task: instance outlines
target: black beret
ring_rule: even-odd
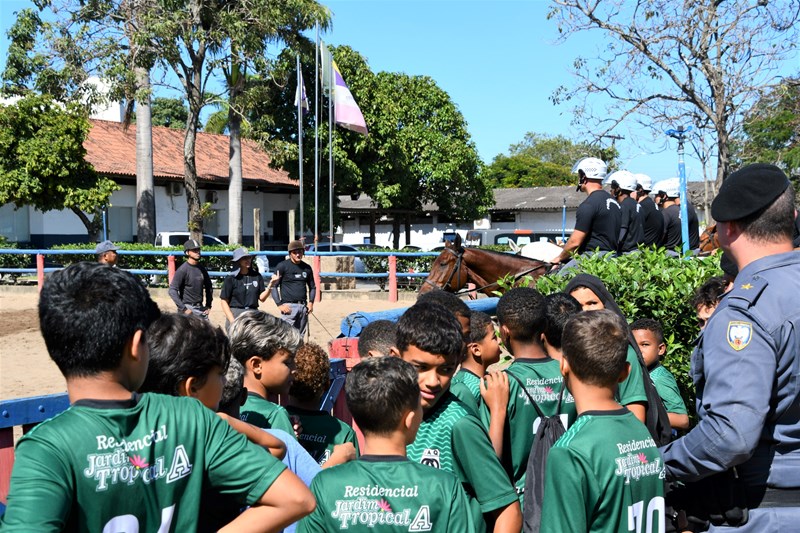
[[[741,219],[753,214],[768,206],[784,192],[789,185],[789,181],[785,173],[775,165],[758,163],[746,166],[730,175],[723,182],[717,195],[712,204],[711,214],[715,220],[723,222]]]

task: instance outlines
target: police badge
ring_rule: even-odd
[[[736,321],[730,321],[728,325],[727,334],[727,340],[729,344],[734,350],[739,351],[745,348],[749,343],[752,337],[752,324],[748,322]]]

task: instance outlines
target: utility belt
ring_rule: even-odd
[[[283,301],[282,300],[281,305],[286,304],[300,304],[304,305],[308,303],[307,302],[306,300],[303,300],[299,301]]]
[[[735,467],[730,470],[693,483],[684,484],[676,483],[667,483],[667,505],[673,508],[672,521],[676,531],[706,531],[711,523],[716,526],[741,527],[749,521],[749,510],[756,509],[791,507],[800,507],[800,488],[783,489],[771,488],[765,485],[749,486],[739,477]]]

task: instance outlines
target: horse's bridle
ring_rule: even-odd
[[[426,278],[423,283],[427,283],[436,289],[444,290],[451,283],[454,275],[458,281],[461,277],[461,269],[463,261],[463,256],[464,252],[463,249],[459,252],[454,251],[453,249],[448,247],[444,249],[446,251],[456,256],[456,263],[451,270],[447,280],[440,286],[436,285],[433,281],[431,281]],[[459,289],[451,289],[455,292]]]

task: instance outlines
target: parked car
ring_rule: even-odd
[[[182,246],[190,237],[190,232],[186,231],[187,232],[159,232],[156,237],[154,242],[154,246],[159,247]],[[216,237],[208,234],[203,234],[202,246],[225,246],[225,243]]]
[[[360,250],[354,246],[349,244],[335,243],[332,245],[329,243],[320,243],[318,250],[320,252],[357,252]],[[366,268],[364,263],[360,257],[356,256],[354,258],[354,271],[357,273],[366,273]],[[314,252],[316,249],[314,244],[312,244],[307,247],[307,252]]]

